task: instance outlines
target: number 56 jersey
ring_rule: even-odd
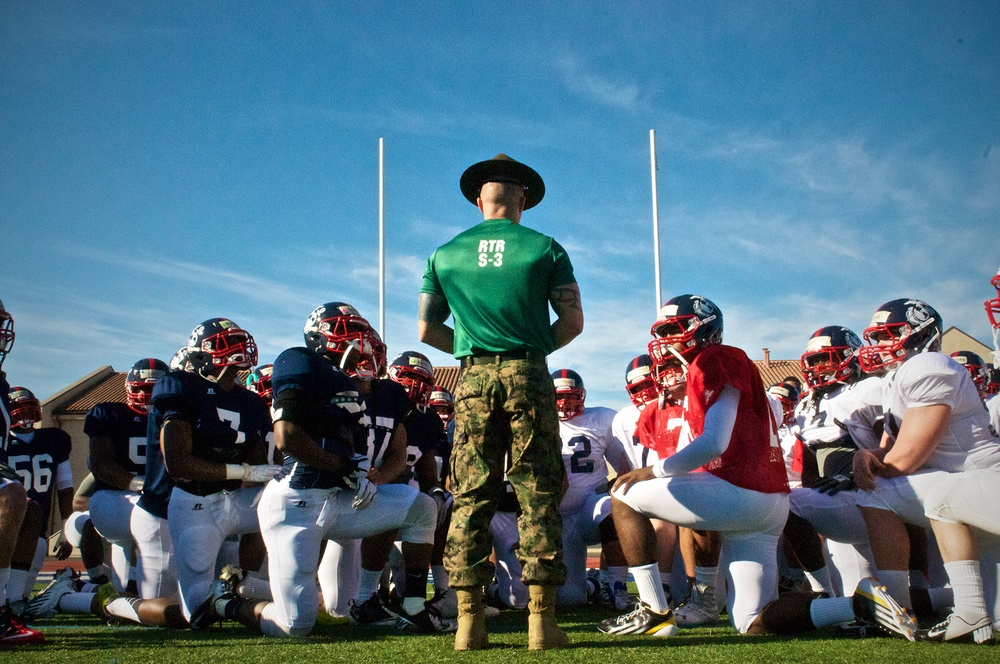
[[[562,444],[562,455],[568,482],[567,491],[560,505],[560,511],[565,514],[576,512],[585,504],[588,497],[599,492],[607,491],[608,461],[617,469],[627,468],[627,462],[623,457],[621,446],[614,441],[611,431],[611,425],[616,413],[610,408],[587,406],[583,413],[567,421],[560,421],[560,433]]]

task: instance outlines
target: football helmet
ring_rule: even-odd
[[[12,348],[15,338],[13,318],[5,308],[1,299],[0,302],[0,365],[2,365],[5,358]]]
[[[683,375],[678,375],[678,368],[683,372],[686,368],[705,347],[721,343],[723,334],[723,319],[721,310],[708,299],[697,295],[685,294],[670,299],[660,308],[657,319],[650,330],[654,338],[648,345],[648,351],[653,363],[653,374],[660,386],[675,385],[683,381]]]
[[[794,411],[800,396],[799,390],[790,384],[782,382],[771,385],[767,390],[768,394],[777,399],[781,403],[784,421],[784,424],[788,425],[794,422],[795,418]]]
[[[652,362],[649,354],[642,354],[632,359],[627,365],[625,375],[626,389],[632,402],[636,407],[641,408],[646,404],[656,400],[658,396],[658,389],[652,373]]]
[[[193,330],[187,345],[188,360],[196,370],[202,371],[233,366],[239,369],[248,369],[257,363],[258,357],[257,346],[252,336],[234,322],[225,318],[213,318],[203,322]]]
[[[1000,394],[1000,368],[993,367],[989,371],[989,376],[986,390],[988,395],[993,395]]]
[[[857,351],[863,344],[860,338],[851,330],[845,327],[833,325],[821,328],[814,333],[808,341],[806,350],[800,358],[800,367],[806,383],[811,390],[854,381],[861,377],[862,373],[857,357]]]
[[[427,405],[429,398],[434,387],[434,371],[431,363],[425,355],[415,351],[406,351],[396,356],[388,366],[388,377],[392,380],[407,388],[409,399],[414,405]]]
[[[341,302],[331,302],[319,306],[311,313],[304,327],[305,344],[311,349],[325,356],[350,375],[364,379],[376,378],[382,376],[385,366],[386,348],[378,333],[360,314],[352,305]]]
[[[272,402],[272,384],[271,379],[273,371],[273,364],[262,364],[251,371],[247,376],[245,380],[245,385],[250,391],[255,393],[263,399],[269,404]]]
[[[194,368],[188,357],[188,350],[187,345],[179,349],[172,357],[168,364],[170,370],[194,371]]]
[[[151,397],[154,385],[159,379],[169,371],[168,365],[159,359],[151,358],[145,358],[135,362],[127,374],[125,379],[126,401],[127,405],[138,413],[143,414],[148,413],[151,403]]]
[[[864,330],[863,336],[870,344],[858,348],[858,357],[861,368],[866,372],[871,373],[901,362],[913,355],[923,352],[940,350],[943,330],[943,318],[929,305],[921,300],[902,298],[885,303],[875,312],[868,327]]]
[[[583,413],[585,408],[584,404],[586,396],[586,392],[583,380],[577,372],[567,369],[560,369],[551,374],[554,384],[557,409],[559,419],[564,421],[569,420]]]
[[[984,304],[988,317],[994,329],[1000,329],[1000,269],[997,274],[990,281],[991,285],[997,290],[997,297],[986,300]]]
[[[428,406],[436,412],[444,424],[446,425],[454,419],[455,408],[453,395],[446,389],[439,385],[435,385],[430,394],[428,400]]]
[[[971,351],[955,351],[950,356],[966,368],[972,378],[975,385],[981,396],[986,396],[989,379],[989,368],[981,356]]]
[[[33,428],[34,424],[41,421],[42,417],[40,402],[31,391],[23,387],[12,387],[9,393],[10,407],[9,415],[12,429],[25,428]]]

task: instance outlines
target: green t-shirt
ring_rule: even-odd
[[[487,220],[460,234],[436,250],[429,260],[424,274],[421,292],[441,296],[447,300],[455,322],[454,357],[460,358],[465,356],[508,352],[521,349],[533,349],[548,355],[553,349],[548,297],[552,289],[575,282],[572,265],[566,252],[554,239],[506,219]]]

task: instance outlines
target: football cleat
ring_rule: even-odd
[[[629,594],[624,583],[619,582],[614,585],[612,592],[612,600],[611,604],[616,611],[631,611],[635,606],[637,599]],[[669,603],[669,595],[668,600]]]
[[[66,567],[56,573],[48,586],[28,602],[21,615],[22,619],[27,623],[40,619],[54,617],[58,612],[58,605],[61,598],[68,593],[75,592],[75,582],[77,574],[72,568]]]
[[[697,583],[692,586],[690,597],[673,611],[678,625],[689,626],[699,626],[718,622],[720,615],[720,611],[716,601],[714,589],[709,586]]]
[[[364,627],[382,627],[395,625],[399,616],[389,611],[379,600],[377,594],[373,594],[370,598],[359,605],[352,599],[350,603],[349,618],[352,624]]]
[[[221,572],[219,578],[227,584],[230,591],[235,595],[239,596],[239,586],[246,577],[247,573],[239,567],[231,564],[226,564]]]
[[[991,619],[985,614],[979,618],[970,622],[963,616],[953,613],[943,621],[926,630],[920,630],[917,634],[917,640],[924,641],[971,641],[977,644],[983,644],[992,643],[994,639],[994,631]]]
[[[96,593],[99,603],[101,614],[107,620],[109,617],[105,611],[107,604],[120,596],[120,594],[110,581],[99,586]]]
[[[21,645],[34,645],[44,643],[44,635],[36,630],[29,628],[17,617],[13,614],[9,605],[5,602],[0,607],[0,647],[15,647]]]
[[[915,619],[907,609],[903,607],[890,596],[884,586],[880,585],[877,579],[869,577],[860,582],[855,591],[852,604],[855,615],[860,620],[876,625],[888,634],[902,637],[912,642],[916,640],[917,624]]]
[[[209,596],[193,610],[190,621],[190,628],[195,631],[203,630],[215,622],[221,622],[222,618],[216,610],[216,601],[236,598],[228,579],[219,578],[214,581],[210,589]]]
[[[457,628],[457,623],[443,617],[430,602],[425,602],[423,610],[414,615],[409,614],[404,608],[400,610],[396,624],[396,630],[405,633],[432,634],[454,632]]]
[[[641,601],[637,601],[632,611],[600,622],[598,628],[602,633],[615,635],[638,634],[646,634],[658,637],[671,637],[677,634],[678,627],[672,611],[667,609],[666,613],[660,614],[652,611],[649,606]]]

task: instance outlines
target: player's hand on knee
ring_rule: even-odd
[[[611,489],[611,493],[615,493],[621,487],[623,496],[635,483],[655,478],[651,467],[643,467],[628,472],[618,476]]]
[[[264,483],[275,478],[283,471],[281,466],[268,464],[254,465],[244,464],[244,470],[243,481],[254,483]]]
[[[365,478],[359,480],[358,486],[352,506],[355,510],[363,510],[369,506],[377,493],[377,485]]]
[[[853,472],[854,482],[858,488],[869,491],[875,488],[874,477],[884,465],[880,459],[874,454],[867,450],[858,450],[853,457]]]

